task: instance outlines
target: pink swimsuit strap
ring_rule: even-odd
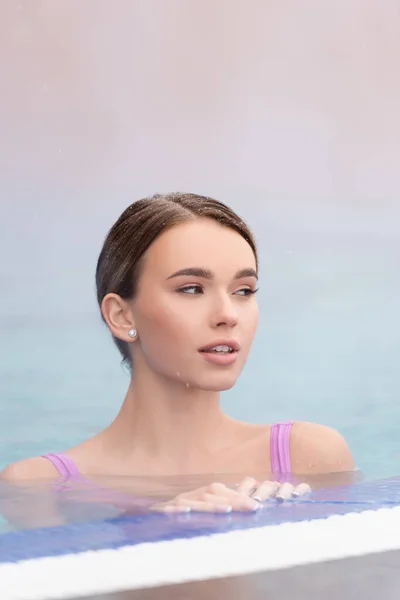
[[[290,432],[294,421],[286,421],[272,425],[270,435],[270,445],[271,469],[274,474],[291,474],[290,445]],[[79,470],[74,461],[67,455],[63,453],[49,453],[41,456],[51,462],[57,470],[60,475],[63,479],[68,479],[75,478],[80,476]]]
[[[45,458],[51,462],[57,470],[61,477],[65,479],[68,479],[81,476],[80,475],[79,471],[74,461],[67,455],[63,453],[49,453],[41,456]]]
[[[291,474],[292,470],[291,468],[290,449],[290,435],[293,421],[284,421],[271,426],[270,441],[271,471],[275,474]]]

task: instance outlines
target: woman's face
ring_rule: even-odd
[[[153,371],[172,380],[179,381],[196,389],[219,391],[229,389],[234,385],[246,362],[258,323],[258,309],[254,292],[257,286],[256,261],[251,247],[238,233],[209,219],[186,222],[166,231],[151,245],[144,257],[137,293],[132,303],[135,328],[138,332],[138,339],[134,345],[134,357],[139,352]]]

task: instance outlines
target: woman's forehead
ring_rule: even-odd
[[[239,269],[256,268],[256,260],[252,249],[248,243],[238,232],[209,219],[204,219],[179,224],[160,235],[150,247],[146,253],[145,258],[144,271],[151,271],[167,276],[182,269],[196,267],[208,269],[216,273],[227,270],[236,273]]]

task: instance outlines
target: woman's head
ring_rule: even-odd
[[[257,251],[253,235],[243,220],[224,204],[213,199],[193,194],[175,194],[157,195],[137,201],[125,210],[109,232],[98,260],[96,275],[97,297],[103,316],[126,363],[132,366],[133,359],[144,360],[148,367],[161,376],[186,383],[196,388],[219,390],[231,388],[245,364],[257,326],[258,312],[254,294],[256,289],[258,265]],[[205,348],[225,341],[240,349],[228,355],[203,352]],[[137,336],[131,340],[129,332],[136,329]]]

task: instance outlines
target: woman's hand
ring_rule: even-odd
[[[305,495],[311,491],[310,485],[304,483],[297,485],[286,483],[281,484],[275,481],[267,481],[259,482],[252,478],[245,478],[234,490],[221,483],[213,483],[190,492],[180,494],[170,501],[154,505],[149,509],[155,511],[169,513],[197,511],[204,512],[229,513],[233,511],[250,512],[258,510],[264,501],[270,498],[275,498],[280,501]]]

